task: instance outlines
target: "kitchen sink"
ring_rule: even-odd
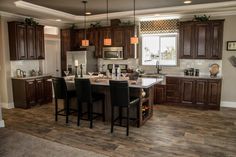
[[[154,73],[143,73],[145,74],[141,74],[140,77],[144,77],[157,78],[164,78],[165,76],[165,74],[161,73],[160,74]]]

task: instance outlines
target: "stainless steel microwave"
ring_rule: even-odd
[[[123,59],[124,52],[123,51],[123,47],[103,47],[103,59]]]

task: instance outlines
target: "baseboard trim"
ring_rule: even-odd
[[[235,108],[236,108],[236,102],[224,101],[221,102],[221,107]]]
[[[0,105],[1,107],[6,109],[10,109],[14,108],[14,103],[0,103]]]
[[[4,120],[0,120],[0,128],[6,127],[5,126]]]

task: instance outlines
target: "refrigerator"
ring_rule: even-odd
[[[94,56],[95,48],[95,46],[91,46],[87,47],[77,51],[67,51],[67,68],[69,72],[70,70],[70,75],[74,75],[76,71],[75,64],[76,61],[78,63],[77,74],[80,74],[81,70],[80,71],[80,66],[82,63],[83,71],[82,69],[83,74],[88,74],[88,72],[96,72],[98,71],[97,64],[97,60]]]

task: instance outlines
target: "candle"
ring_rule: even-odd
[[[78,67],[79,63],[78,64],[78,60],[75,60],[75,66]]]

